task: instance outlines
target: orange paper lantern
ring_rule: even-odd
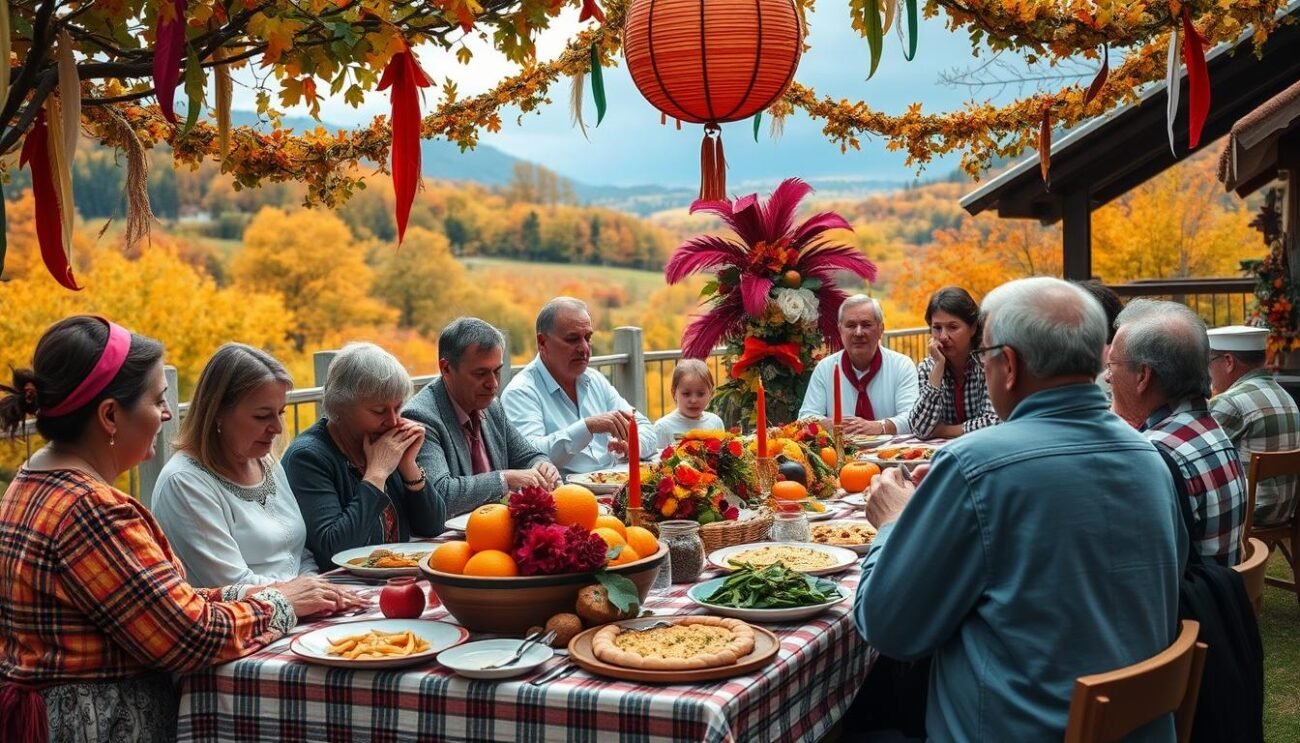
[[[719,124],[746,119],[768,107],[784,93],[792,80],[802,51],[801,19],[793,0],[632,0],[623,37],[626,62],[638,90],[658,111],[681,121],[706,125],[701,157],[701,200],[726,199],[725,168]]]

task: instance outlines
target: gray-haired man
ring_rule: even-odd
[[[504,338],[496,328],[478,318],[462,317],[449,324],[439,336],[439,363],[441,376],[412,398],[403,411],[404,417],[425,425],[426,437],[418,459],[434,492],[442,498],[449,516],[469,511],[480,505],[499,500],[504,493],[530,485],[551,488],[560,483],[556,468],[510,424],[500,402],[496,398],[504,356]]]

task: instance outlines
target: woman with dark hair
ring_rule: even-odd
[[[989,398],[982,366],[975,354],[982,332],[979,306],[965,289],[958,287],[944,287],[931,296],[925,312],[925,319],[931,330],[927,356],[918,367],[920,394],[909,418],[914,435],[921,438],[939,437],[953,438],[970,431],[996,424],[999,420]]]
[[[156,433],[171,416],[165,396],[161,344],[96,316],[75,316],[52,325],[37,344],[31,369],[15,370],[12,386],[0,385],[0,427],[12,435],[33,415],[37,431],[49,443],[22,464],[0,502],[0,741],[167,740],[175,738],[176,693],[171,674],[199,669],[249,654],[284,635],[303,616],[349,608],[359,603],[352,594],[310,577],[264,587],[192,588],[153,516],[139,502],[112,486],[123,473],[153,456]]]
[[[214,354],[200,374],[176,444],[177,453],[164,465],[153,492],[151,508],[185,566],[187,577],[195,585],[265,584],[319,571],[306,543],[306,528],[284,469],[270,451],[283,429],[283,414],[293,381],[281,363],[261,349],[239,343],[227,343]]]

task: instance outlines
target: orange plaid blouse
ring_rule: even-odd
[[[185,582],[183,569],[151,513],[133,498],[76,470],[36,471],[20,469],[0,502],[0,680],[42,684],[129,678],[151,668],[183,673],[246,655],[283,635],[295,622],[290,605],[278,591],[262,589],[258,596],[235,601],[239,588],[197,589]]]

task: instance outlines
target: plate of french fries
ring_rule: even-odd
[[[352,668],[378,669],[408,666],[431,660],[439,653],[468,639],[470,633],[462,627],[444,622],[414,619],[378,619],[328,625],[295,637],[289,646],[294,653],[305,660],[323,665]]]
[[[383,578],[419,574],[418,566],[420,561],[434,550],[437,546],[426,543],[414,542],[383,544],[345,550],[334,555],[331,560],[337,565],[355,574],[372,578]]]

